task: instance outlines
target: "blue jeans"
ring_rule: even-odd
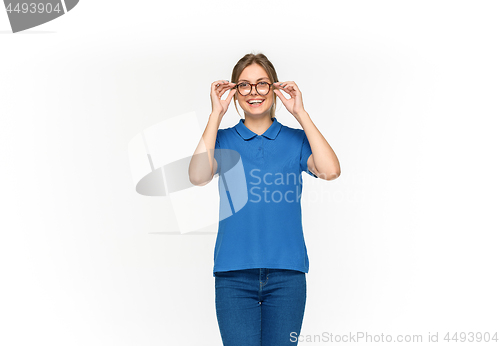
[[[224,346],[270,346],[297,345],[297,337],[299,336],[305,309],[306,297],[306,278],[305,273],[295,270],[257,268],[222,272],[215,272],[215,297],[217,318],[222,340]]]

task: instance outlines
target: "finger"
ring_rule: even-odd
[[[289,81],[288,82],[284,82],[280,83],[280,88],[290,95],[293,96],[297,96],[300,92],[295,82]]]
[[[289,82],[277,82],[276,85],[279,89],[284,90],[285,90],[288,85]]]
[[[290,90],[286,84],[285,82],[281,83],[280,82],[279,89],[280,90],[281,90],[288,94],[290,94],[291,91]]]
[[[275,84],[280,87],[285,88],[291,86],[295,88],[296,89],[298,89],[298,87],[296,83],[292,81],[288,81],[284,82],[276,82]]]
[[[224,84],[226,85],[222,85],[217,88],[217,93],[220,98],[225,93],[232,88],[232,85],[228,84]]]
[[[297,94],[297,90],[296,90],[295,86],[291,85],[288,85],[284,90],[291,95],[295,96]]]
[[[232,89],[229,85],[229,87],[227,87],[222,90],[221,91],[218,96],[221,101],[225,94],[229,91],[225,99],[232,98],[235,93],[236,93],[236,89]],[[229,100],[228,102],[230,102]]]
[[[230,83],[229,81],[225,80],[219,80],[212,83],[212,88],[213,90],[221,86],[222,85]]]
[[[223,80],[216,80],[218,81],[214,81],[212,84],[212,86],[216,87],[223,83]]]
[[[273,90],[280,100],[281,100],[284,104],[287,100],[282,93],[282,92],[277,89],[275,89]]]
[[[218,94],[218,98],[222,100],[223,95],[226,94],[227,91],[231,89],[224,89],[217,93]]]
[[[217,81],[212,84],[216,84],[215,85],[216,90],[218,88],[219,88],[230,85],[230,86],[234,86],[237,84],[228,81],[226,80],[220,80],[222,81]]]
[[[232,87],[230,83],[222,84],[224,83],[220,84],[219,85],[218,87],[217,84],[216,84],[212,86],[212,92],[219,98],[230,88]]]
[[[224,101],[224,103],[225,101],[227,105],[228,104],[232,101],[231,100],[236,92],[236,89],[234,89],[230,91],[228,95]]]
[[[287,86],[289,89],[295,91],[300,92],[299,88],[298,87],[294,82],[289,82]]]

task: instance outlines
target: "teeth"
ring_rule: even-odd
[[[261,103],[264,101],[260,100],[253,100],[251,101],[248,102],[252,104],[255,103]]]

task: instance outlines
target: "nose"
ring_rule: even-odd
[[[257,90],[257,85],[251,85],[251,90],[250,94],[256,96],[254,95],[258,95]]]

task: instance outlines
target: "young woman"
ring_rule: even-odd
[[[302,170],[316,178],[332,180],[340,176],[340,165],[335,153],[313,123],[303,104],[301,92],[294,81],[279,82],[274,67],[264,54],[247,54],[237,62],[233,70],[231,81],[219,80],[211,84],[212,113],[189,168],[190,181],[196,185],[204,185],[211,181],[215,173],[219,173],[219,190],[221,194],[220,208],[229,213],[220,219],[214,254],[215,299],[217,316],[221,337],[225,346],[277,346],[295,344],[300,333],[306,303],[306,275],[310,267],[303,235],[301,213]],[[232,99],[241,107],[245,115],[234,128],[218,129]],[[277,96],[304,129],[291,128],[279,123],[275,115]],[[239,179],[234,171],[230,171],[241,161],[243,174]],[[228,97],[221,100],[227,91]],[[289,94],[288,100],[282,92]]]

